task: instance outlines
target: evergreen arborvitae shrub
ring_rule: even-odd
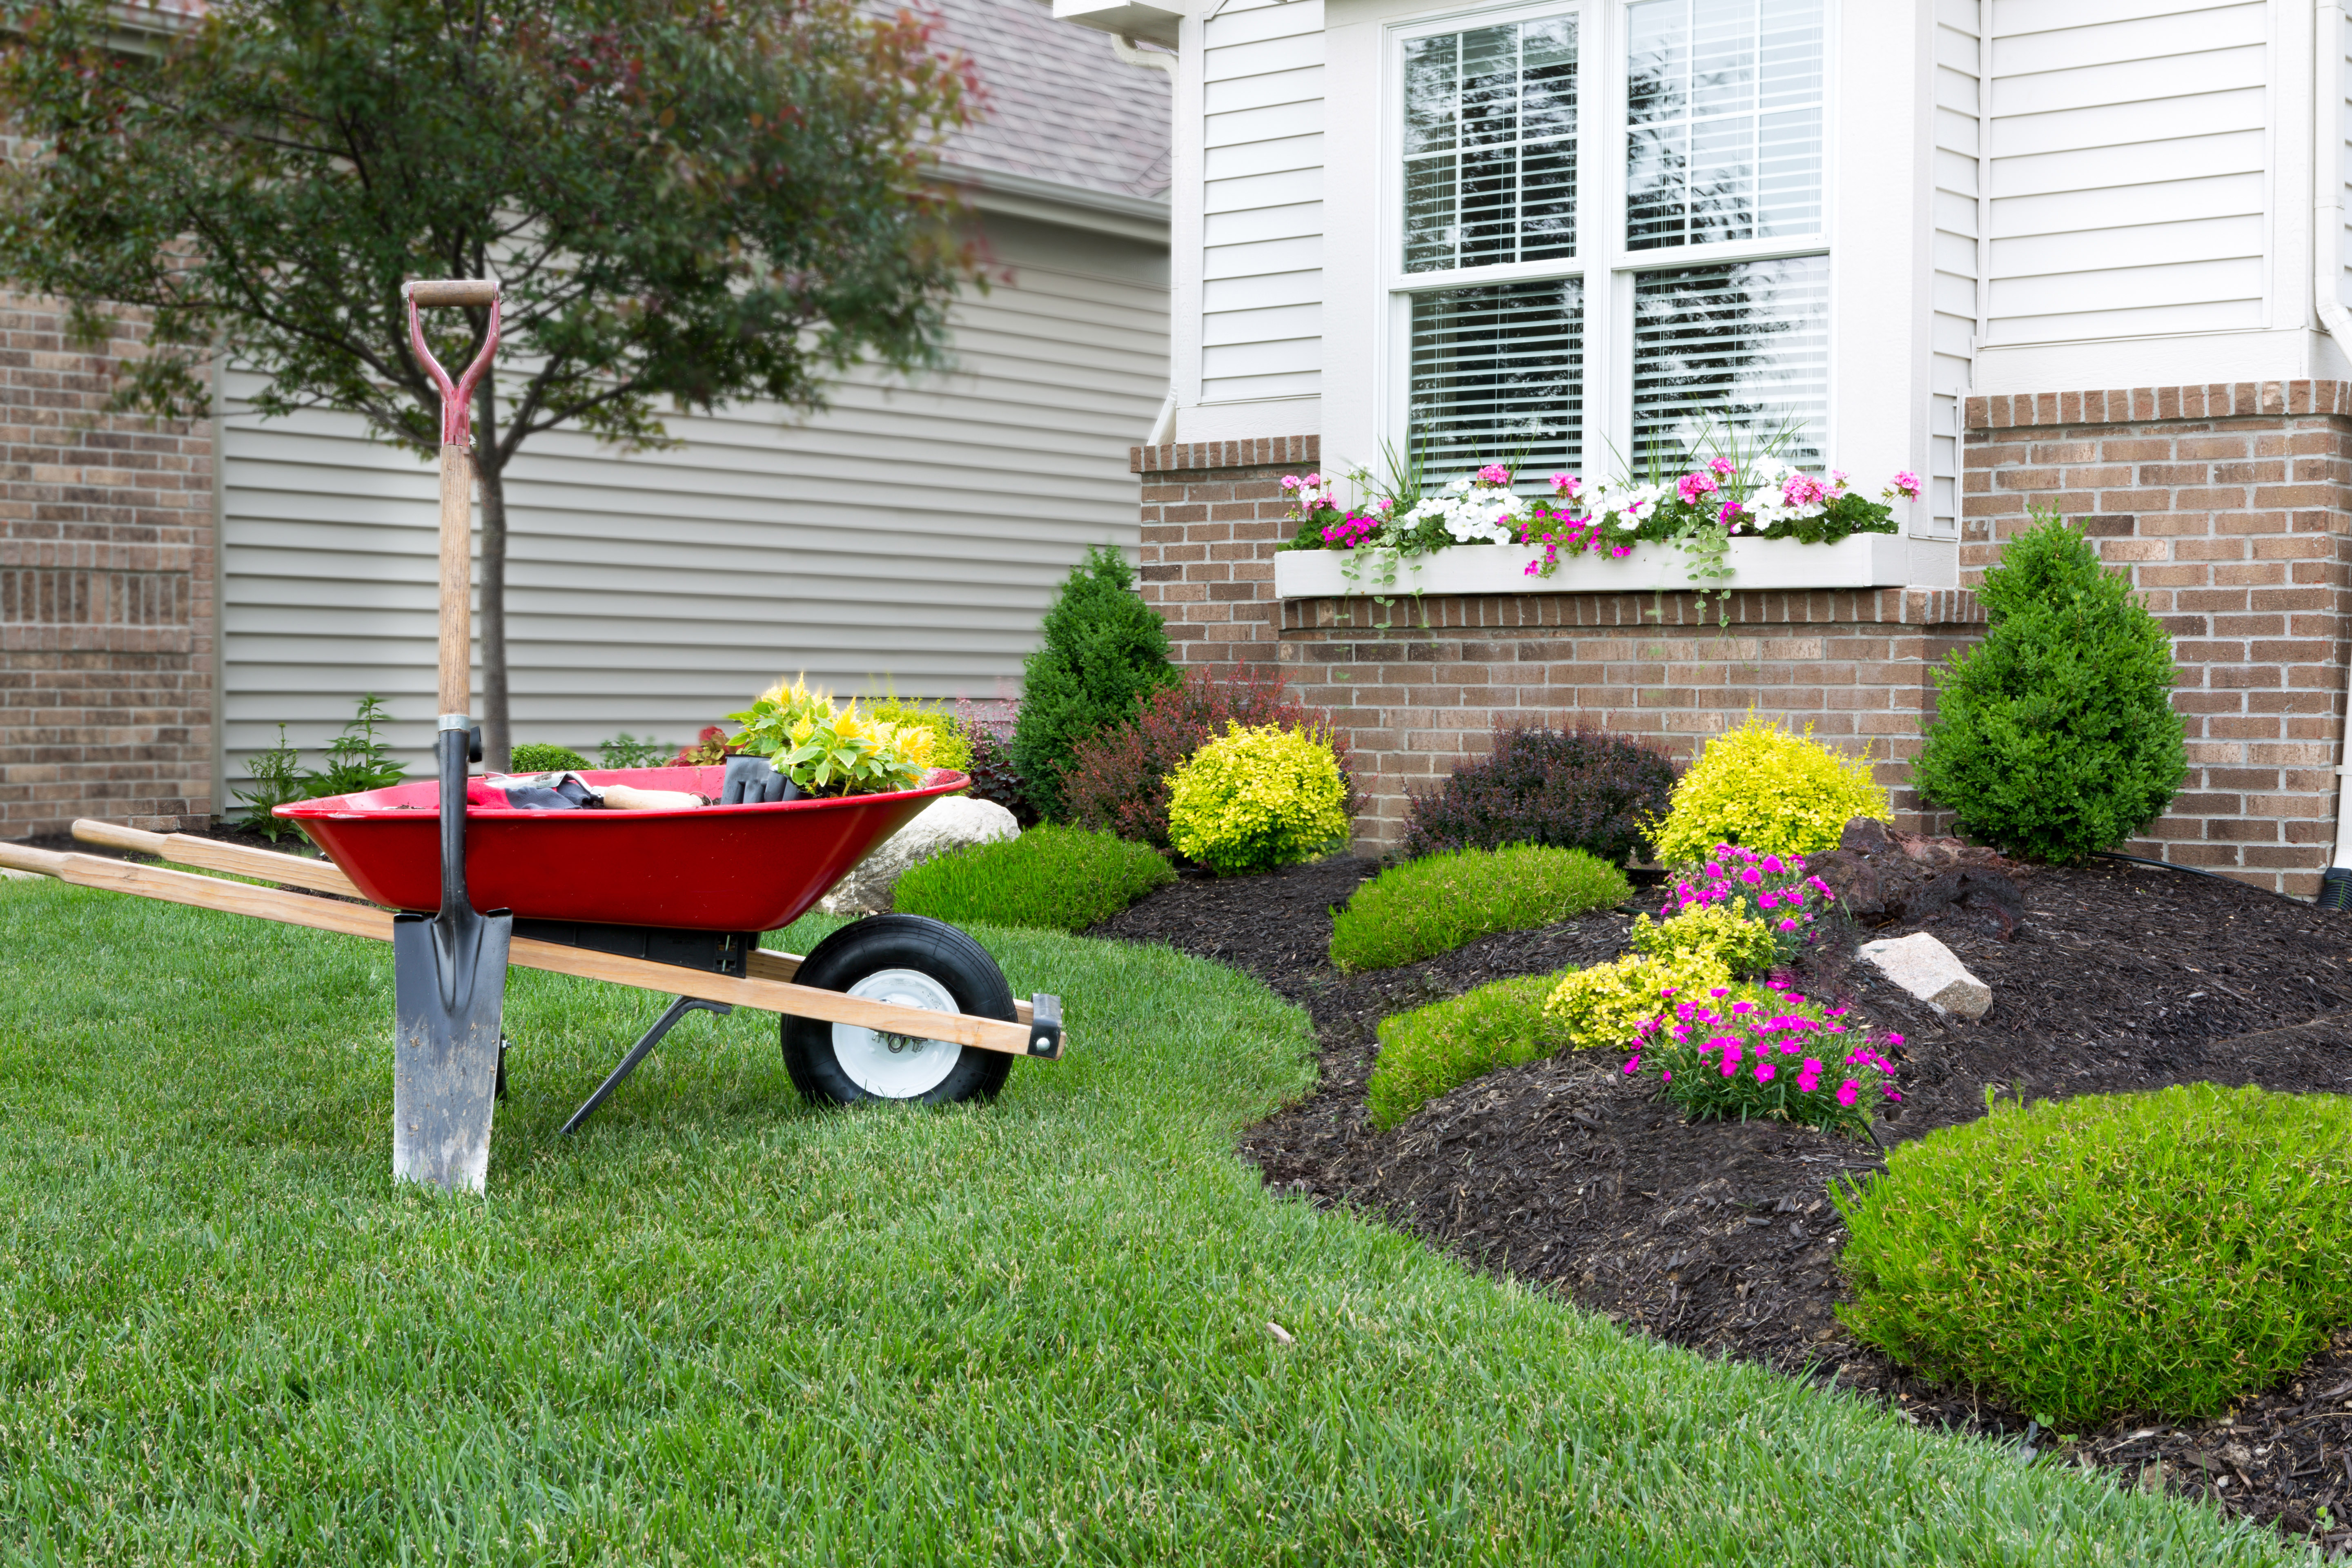
[[[2182,721],[2169,705],[2175,661],[2162,625],[2133,598],[2126,576],[2103,570],[2093,544],[2053,512],[2036,511],[2037,525],[2010,541],[1979,590],[1991,624],[1981,647],[1953,655],[1938,675],[1938,716],[1915,769],[1914,783],[1926,800],[1954,811],[1962,833],[2027,858],[2066,864],[2118,843],[2164,810],[2187,773]]]
[[[1492,849],[1517,843],[1581,849],[1616,866],[1623,864],[1644,837],[1644,824],[1665,811],[1675,782],[1675,765],[1660,748],[1598,731],[1526,727],[1497,731],[1490,756],[1464,763],[1436,790],[1410,795],[1403,850],[1407,859],[1467,848]]]
[[[1097,545],[1074,571],[1044,619],[1042,646],[1025,662],[1024,694],[1011,745],[1012,759],[1037,811],[1049,819],[1065,816],[1060,783],[1077,744],[1106,728],[1130,719],[1144,698],[1176,682],[1164,625],[1135,591],[1132,570],[1117,550]]]

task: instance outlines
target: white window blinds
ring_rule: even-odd
[[[1438,290],[1414,295],[1412,305],[1410,395],[1412,442],[1433,483],[1443,484],[1466,468],[1488,462],[1512,461],[1522,474],[1535,475],[1580,467],[1582,456],[1583,280],[1574,278]]]
[[[1629,43],[1626,247],[1636,249],[1814,233],[1822,226],[1822,29],[1821,0],[1643,0],[1628,7]]]
[[[1575,17],[1556,17],[1410,40],[1404,50],[1404,271],[1424,271],[1570,257],[1575,252],[1577,57]]]
[[[1778,454],[1790,464],[1817,464],[1822,459],[1827,412],[1829,260],[1822,255],[1723,266],[1663,268],[1636,275],[1633,368],[1633,469],[1677,462],[1696,447],[1703,430],[1738,425],[1758,437],[1788,429],[1791,437]]]

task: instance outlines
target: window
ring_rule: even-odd
[[[1434,475],[1507,459],[1535,486],[1559,467],[1675,462],[1711,426],[1790,432],[1788,459],[1816,464],[1826,455],[1830,262],[1825,248],[1823,0],[1586,0],[1395,35],[1393,310],[1403,436]],[[1601,168],[1623,170],[1622,184],[1580,178],[1579,149],[1599,147]],[[1609,60],[1597,91],[1579,75]]]

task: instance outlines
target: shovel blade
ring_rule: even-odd
[[[452,1190],[486,1190],[511,917],[505,910],[484,915],[464,908],[436,916],[404,913],[394,917],[395,994],[394,1168],[395,1178]]]

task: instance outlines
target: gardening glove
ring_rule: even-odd
[[[719,805],[769,803],[800,798],[800,790],[765,757],[739,755],[727,758]]]

